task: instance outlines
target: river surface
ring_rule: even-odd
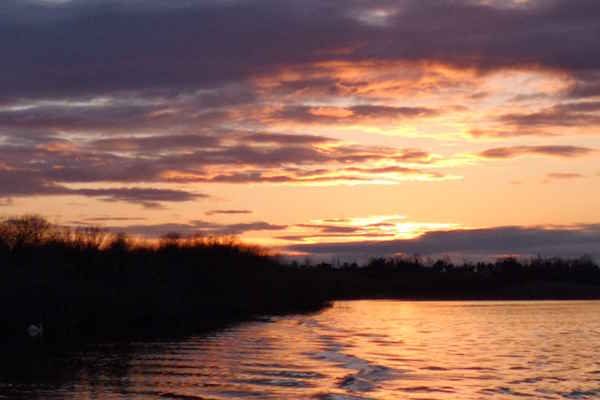
[[[21,399],[386,399],[480,399],[484,398],[581,399],[600,398],[600,301],[564,302],[422,302],[397,301],[350,301],[335,303],[332,307],[314,315],[294,315],[241,324],[212,334],[171,341],[134,343],[126,346],[110,344],[90,346],[84,351],[59,355],[42,363],[36,361],[25,376],[0,377],[0,398]]]

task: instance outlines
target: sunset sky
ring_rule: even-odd
[[[480,256],[521,255],[573,256],[588,253],[600,258],[600,2],[596,0],[395,0],[4,0],[0,1],[0,217],[36,212],[61,225],[95,225],[153,238],[172,231],[210,235],[236,235],[246,242],[270,247],[279,252],[321,258],[340,257],[346,259],[403,254]]]

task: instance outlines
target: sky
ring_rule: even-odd
[[[110,0],[3,0],[0,5],[0,215],[41,214],[57,224],[76,226],[92,225],[150,238],[176,231],[186,234],[229,235],[293,256],[344,260],[397,255],[492,257],[512,255],[575,256],[586,254],[600,258],[600,2],[596,0]]]

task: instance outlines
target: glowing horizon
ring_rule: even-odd
[[[293,2],[188,2],[178,5],[155,0],[144,2],[44,1],[7,5],[0,19],[7,32],[1,39],[7,71],[0,78],[0,217],[33,212],[66,225],[94,224],[152,237],[177,229],[185,233],[239,236],[241,240],[295,253],[317,254],[338,248],[348,255],[354,242],[359,256],[370,242],[387,242],[428,252],[413,243],[427,243],[436,253],[473,252],[449,238],[467,232],[496,232],[498,245],[483,252],[494,255],[520,234],[532,234],[534,246],[517,250],[526,255],[542,250],[553,256],[589,252],[600,258],[600,156],[600,59],[593,16],[600,16],[598,4],[586,1],[586,15],[573,13],[569,1],[539,2],[470,1],[425,3],[417,1],[334,2],[306,1],[301,8]],[[556,236],[551,247],[541,246],[549,231]],[[91,18],[98,22],[94,28],[81,23]],[[437,233],[444,246],[429,242]]]

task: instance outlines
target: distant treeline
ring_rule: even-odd
[[[30,324],[43,325],[45,341],[86,337],[130,337],[144,335],[189,333],[260,315],[316,310],[337,299],[369,298],[454,299],[541,299],[600,298],[600,268],[588,257],[570,260],[537,258],[525,261],[509,258],[497,262],[456,265],[448,260],[424,262],[418,258],[373,259],[367,265],[345,264],[341,265],[289,263],[257,247],[246,246],[231,239],[188,237],[170,234],[155,242],[136,241],[121,234],[112,234],[97,228],[68,228],[52,225],[41,217],[27,216],[0,221],[0,336],[7,343],[26,339],[25,331]]]
[[[317,309],[326,303],[327,294],[314,284],[312,276],[297,269],[287,268],[258,248],[241,245],[231,239],[167,236],[154,244],[139,242],[120,234],[111,234],[96,228],[71,229],[55,226],[38,217],[21,217],[4,220],[0,225],[0,336],[22,337],[29,324],[43,324],[45,337],[65,338],[87,336],[121,336],[186,332],[213,327],[220,324],[257,315]]]

